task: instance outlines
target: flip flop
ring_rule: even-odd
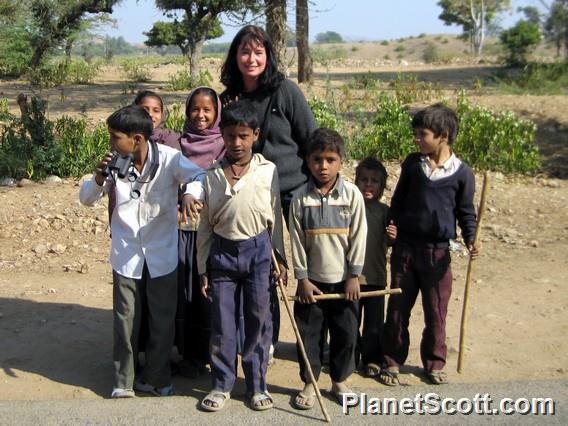
[[[370,378],[374,378],[379,376],[381,369],[377,364],[373,363],[370,363],[365,366],[364,373],[365,371],[365,376]]]
[[[393,387],[398,386],[400,385],[399,376],[399,372],[386,369],[382,369],[380,372],[379,377],[379,382],[387,386]]]
[[[316,398],[317,398],[315,392],[314,394],[306,395],[301,392],[299,392],[296,396],[294,400],[294,404],[296,408],[303,410],[308,410],[313,408],[315,404]]]
[[[264,392],[257,392],[253,394],[250,398],[250,406],[253,410],[258,411],[262,411],[267,410],[273,408],[273,399],[271,395],[266,391]]]
[[[336,392],[332,391],[332,393],[335,397],[338,403],[343,406],[344,400],[344,395],[355,395],[355,393],[351,390],[347,390],[349,391],[341,392]]]
[[[428,380],[434,385],[441,385],[448,384],[449,382],[447,378],[447,374],[444,371],[440,370],[433,370],[431,371],[426,373],[427,375]]]
[[[209,412],[213,412],[220,411],[224,407],[226,400],[230,399],[230,392],[225,392],[213,390],[201,400],[200,407],[204,410]]]

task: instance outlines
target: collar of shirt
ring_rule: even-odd
[[[438,165],[434,168],[432,168],[432,165],[428,156],[424,155],[420,157],[421,167],[424,172],[429,179],[434,180],[453,175],[457,170],[461,163],[461,160],[458,159],[456,155],[452,152],[449,158],[442,164]]]
[[[336,197],[342,193],[344,189],[344,180],[339,173],[337,179],[334,185],[326,195],[332,195]],[[318,189],[312,176],[309,177],[308,184],[308,191],[312,191],[320,196],[324,196]]]

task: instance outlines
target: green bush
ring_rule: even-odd
[[[420,101],[427,101],[434,98],[441,99],[442,90],[441,85],[419,80],[415,74],[409,74],[399,73],[396,79],[389,83],[390,88],[395,91],[395,97],[405,104]]]
[[[0,176],[10,176],[18,179],[24,177],[35,179],[40,179],[52,174],[62,177],[72,176],[77,177],[92,171],[95,164],[109,148],[109,137],[106,125],[100,124],[92,129],[86,118],[77,118],[63,117],[54,122],[47,119],[45,113],[47,102],[37,97],[33,97],[28,105],[28,114],[24,114],[21,118],[11,115],[0,130]]]
[[[200,71],[197,79],[194,79],[188,69],[184,69],[179,71],[168,78],[169,88],[173,91],[189,90],[196,87],[203,86],[211,86],[213,79],[209,71],[208,70]]]
[[[31,43],[31,33],[25,29],[23,25],[0,25],[0,76],[11,77],[19,77],[25,74],[28,70],[33,53],[33,47]]]
[[[564,62],[558,62],[556,63],[529,63],[517,74],[511,77],[504,73],[495,76],[501,90],[510,93],[529,93],[541,95],[560,94],[566,94],[568,87],[568,63]]]
[[[423,52],[422,57],[426,64],[427,63],[435,63],[439,61],[440,59],[440,53],[438,47],[433,43],[432,42],[428,42]]]
[[[174,103],[167,107],[167,114],[166,121],[164,125],[165,128],[173,130],[180,133],[183,131],[183,128],[186,117],[185,116],[185,105],[180,103]]]
[[[462,91],[458,97],[457,113],[460,118],[460,130],[455,145],[455,150],[462,159],[470,165],[479,169],[497,170],[507,173],[531,173],[537,171],[541,165],[541,157],[535,142],[536,126],[532,121],[519,119],[513,113],[508,111],[495,113],[481,106],[472,104]]]
[[[143,64],[136,61],[129,61],[123,63],[120,65],[122,74],[127,81],[138,83],[147,82],[151,80],[151,77],[146,64]]]
[[[336,130],[338,129],[339,119],[338,121],[338,116],[334,107],[329,105],[331,104],[317,97],[313,97],[309,102],[309,104],[314,114],[317,123],[319,127],[324,127]]]
[[[378,100],[375,108],[376,112],[371,120],[371,124],[367,126],[363,120],[354,130],[348,144],[348,151],[351,158],[361,159],[368,156],[374,156],[383,160],[403,159],[413,148],[413,135],[411,125],[411,116],[401,101],[396,97],[383,94]]]
[[[508,51],[507,64],[511,66],[517,66],[526,64],[528,53],[537,46],[541,39],[540,30],[538,24],[523,20],[519,20],[516,25],[509,29],[504,31],[500,35],[500,41]]]
[[[97,76],[101,66],[101,61],[96,61],[89,63],[82,58],[73,58],[70,60],[67,58],[56,58],[43,64],[35,70],[29,70],[28,77],[32,84],[45,88],[60,86],[64,84],[91,84]]]

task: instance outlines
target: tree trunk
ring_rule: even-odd
[[[202,53],[203,46],[205,41],[205,35],[203,38],[194,43],[190,45],[189,53],[189,57],[190,73],[193,80],[196,81],[198,80],[200,72],[200,60]]]
[[[65,45],[65,55],[68,61],[69,60],[71,59],[71,54],[74,41],[73,38],[69,37],[71,38],[67,38]]]
[[[273,45],[279,70],[285,74],[288,74],[288,67],[285,56],[286,52],[286,24],[287,20],[286,7],[286,0],[265,0],[265,7],[267,26],[266,30],[272,40]]]
[[[312,81],[313,69],[313,63],[309,48],[309,19],[308,0],[296,0],[296,42],[298,54],[298,81],[299,83]]]

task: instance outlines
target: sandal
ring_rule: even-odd
[[[395,370],[383,369],[382,369],[379,374],[378,378],[379,382],[387,386],[393,387],[398,386],[400,385],[399,376],[399,372]]]
[[[378,377],[381,371],[381,370],[379,366],[374,363],[370,363],[365,366],[364,371],[366,377],[373,378]]]
[[[315,404],[316,398],[316,393],[307,395],[302,393],[303,392],[299,392],[296,396],[294,400],[294,404],[296,408],[303,410],[308,410],[313,408]]]
[[[447,374],[444,371],[440,370],[432,370],[429,372],[427,372],[427,377],[431,384],[436,385],[441,385],[448,384],[449,382],[447,378]]]
[[[200,405],[203,410],[211,412],[215,412],[220,410],[224,407],[226,400],[230,399],[230,392],[225,392],[214,390],[207,395],[201,401]]]
[[[250,406],[253,410],[258,411],[262,411],[267,410],[273,408],[273,400],[272,396],[267,391],[262,392],[257,392],[253,394],[250,398]]]

